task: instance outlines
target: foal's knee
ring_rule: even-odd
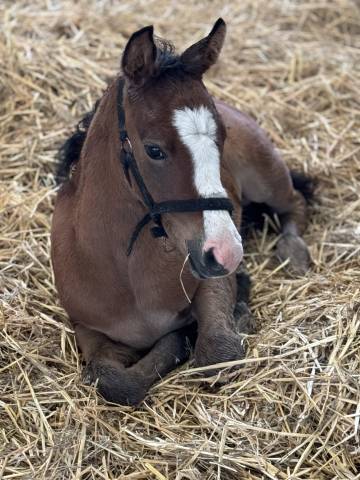
[[[85,367],[84,378],[86,383],[97,383],[97,389],[104,399],[110,402],[115,403],[120,405],[135,406],[139,405],[144,399],[149,387],[145,378],[140,374],[120,366],[105,362],[91,362]]]
[[[242,337],[231,330],[225,330],[215,332],[203,339],[199,338],[195,348],[195,364],[199,367],[242,359],[245,355],[245,348]],[[213,375],[217,370],[215,369],[204,371],[204,375]]]

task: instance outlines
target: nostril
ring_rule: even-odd
[[[205,264],[208,268],[214,268],[219,266],[219,264],[214,254],[214,248],[211,248],[207,251],[206,251],[204,256]]]

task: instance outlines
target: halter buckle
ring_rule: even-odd
[[[133,152],[133,148],[130,140],[126,134],[126,137],[122,138],[121,139],[122,149],[127,153],[132,154]]]

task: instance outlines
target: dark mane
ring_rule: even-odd
[[[99,102],[98,99],[92,111],[87,113],[77,125],[74,131],[61,147],[57,156],[58,162],[56,173],[56,182],[59,184],[65,181],[68,177],[72,166],[79,161],[82,148],[86,139],[87,133]],[[171,77],[184,75],[186,71],[180,56],[176,54],[174,46],[169,42],[160,38],[156,38],[157,54],[157,63],[156,78],[165,77]]]
[[[157,64],[156,77],[162,76],[165,74],[178,74],[185,71],[185,69],[180,57],[180,56],[175,53],[175,47],[169,42],[163,39],[156,37],[155,40],[157,48],[157,57],[156,62]]]
[[[86,138],[88,129],[89,129],[90,125],[97,108],[99,100],[95,104],[93,110],[85,114],[85,115],[76,126],[75,130],[60,148],[57,156],[58,162],[56,172],[56,183],[59,184],[65,181],[68,177],[72,166],[76,164],[79,160],[82,148]]]

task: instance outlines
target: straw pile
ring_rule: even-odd
[[[342,0],[256,0],[196,2],[134,1],[1,0],[0,9],[0,156],[1,266],[0,395],[0,478],[7,479],[290,479],[360,479],[359,293],[360,287],[360,143],[359,139],[360,57],[360,18],[358,1]],[[318,177],[319,184],[306,237],[314,262],[313,270],[303,278],[291,278],[284,268],[277,269],[270,256],[274,238],[264,232],[254,235],[247,248],[246,262],[253,279],[252,307],[261,330],[249,339],[248,355],[235,374],[223,373],[227,382],[218,390],[187,365],[155,386],[139,409],[121,408],[106,404],[90,387],[83,386],[80,379],[81,363],[71,329],[57,300],[49,259],[49,232],[55,192],[54,173],[56,151],[83,113],[90,109],[118,68],[120,53],[131,31],[154,22],[157,33],[182,48],[204,35],[219,15],[228,20],[229,32],[220,63],[207,76],[207,85],[213,93],[257,118],[291,165]]]

